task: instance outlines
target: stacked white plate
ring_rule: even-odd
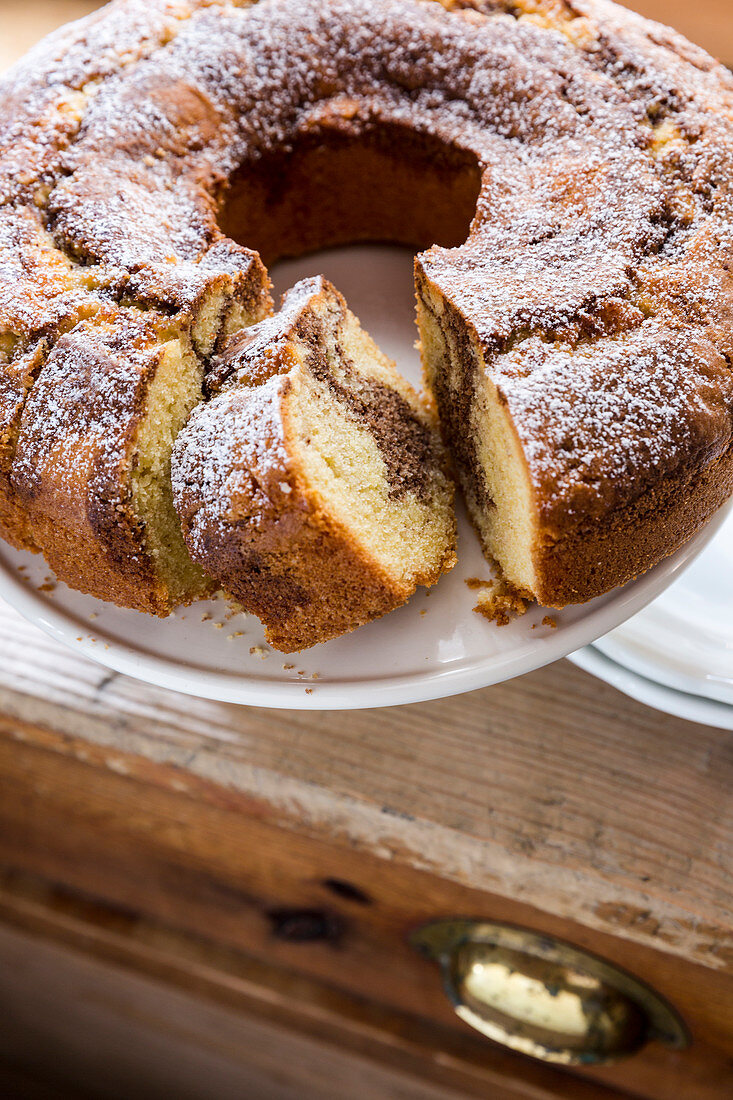
[[[733,729],[733,512],[728,517],[708,546],[680,577],[647,607],[624,623],[570,658],[576,664],[638,700],[673,715],[726,729]]]

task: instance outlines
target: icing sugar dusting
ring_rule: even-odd
[[[733,78],[706,55],[673,33],[600,0],[456,0],[269,0],[239,5],[223,0],[125,0],[47,41],[0,84],[0,205],[10,222],[8,263],[0,259],[0,302],[11,338],[54,340],[83,310],[87,295],[172,314],[189,307],[208,286],[208,260],[221,241],[215,211],[233,172],[322,129],[352,134],[398,125],[469,152],[482,172],[481,193],[471,236],[460,249],[431,248],[419,261],[424,274],[476,334],[519,428],[533,477],[552,508],[606,509],[634,476],[651,476],[681,453],[711,458],[729,439],[733,240]],[[35,243],[16,229],[32,203],[47,252],[56,254],[58,275],[38,310],[29,310]],[[19,464],[29,465],[35,439],[44,440],[43,405],[31,398]],[[207,433],[205,411],[193,418],[199,447],[208,448],[217,476],[223,476],[226,444]],[[132,405],[121,402],[97,413],[127,423]],[[50,373],[44,368],[34,386],[50,396]],[[122,325],[114,355],[124,352],[129,333]]]
[[[600,345],[552,346],[535,337],[528,340],[521,351],[496,358],[489,370],[511,412],[540,492],[546,518],[564,520],[576,513],[586,519],[620,507],[639,493],[639,487],[655,483],[696,457],[709,461],[720,456],[732,440],[733,378],[724,359],[691,328],[680,326],[673,338],[666,326],[650,320],[633,333],[600,341]]]
[[[290,495],[291,489],[287,479],[290,461],[284,440],[279,405],[288,380],[280,376],[274,376],[256,388],[225,390],[196,410],[176,441],[172,465],[172,484],[177,507],[187,531],[187,540],[194,555],[206,560],[212,540],[217,542],[226,536],[228,525],[248,522],[258,524],[273,511],[273,502]]]

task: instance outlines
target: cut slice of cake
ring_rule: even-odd
[[[452,483],[445,471],[445,455],[431,408],[408,384],[360,326],[339,293],[322,276],[300,282],[285,295],[281,312],[231,339],[209,378],[212,400],[197,408],[175,444],[172,467],[174,498],[190,555],[244,607],[264,620],[270,644],[286,652],[302,649],[354,629],[404,603],[419,585],[431,585],[456,562]]]
[[[73,561],[76,587],[97,597],[159,615],[210,590],[202,571],[188,558],[172,505],[169,476],[170,453],[175,435],[202,394],[203,369],[188,340],[163,317],[131,310],[81,323],[59,340],[45,362],[25,407],[12,474],[13,489],[25,509],[36,544],[54,570],[63,577]]]
[[[61,578],[73,576],[75,588],[107,601],[161,616],[212,591],[212,582],[188,555],[173,504],[170,480],[170,460],[174,439],[196,405],[202,401],[206,356],[229,326],[258,322],[271,308],[267,276],[257,257],[241,265],[241,276],[200,264],[192,272],[190,301],[179,300],[174,314],[111,303],[58,338],[37,372],[20,415],[10,477],[13,498],[24,517],[34,545]]]

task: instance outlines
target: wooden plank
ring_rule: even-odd
[[[243,708],[190,699],[113,675],[60,648],[5,607],[0,614],[0,707],[8,737],[43,743],[39,727],[55,729],[54,751],[76,754],[106,770],[120,770],[217,803],[246,805],[249,812],[300,830],[432,872],[440,877],[530,904],[552,914],[728,972],[733,968],[733,860],[729,840],[733,827],[733,761],[728,733],[691,725],[644,708],[565,663],[462,698],[379,711],[320,715]]]
[[[153,982],[0,928],[0,992],[14,1008],[11,1018],[0,1034],[0,1055],[66,1088],[89,1081],[89,1095],[95,1098],[133,1096],[157,1097],[174,1096],[179,1100],[198,1100],[206,1095],[228,1100],[246,1096],[276,1100],[336,1100],[350,1093],[350,1083],[359,1081],[355,1094],[362,1100],[380,1100],[397,1094],[408,1100],[460,1100],[466,1092],[418,1081],[407,1073],[386,1069],[335,1047],[307,1040],[250,1016],[239,1016]],[[505,1100],[518,1095],[500,1088],[498,1096]]]
[[[87,1095],[83,1096],[78,1090],[70,1091],[65,1088],[61,1089],[55,1084],[44,1083],[28,1073],[0,1064],[0,1095],[25,1100],[98,1100],[98,1098]]]
[[[679,1054],[653,1043],[629,1062],[587,1074],[650,1100],[666,1100],[680,1080],[694,1100],[720,1100],[720,1082],[733,1091],[733,984],[727,975],[598,933],[508,898],[473,890],[333,841],[274,826],[255,804],[216,804],[199,789],[193,796],[142,780],[132,773],[133,758],[118,758],[121,769],[105,771],[51,750],[0,740],[0,865],[23,870],[114,907],[134,921],[150,919],[346,992],[391,1011],[408,1012],[447,1029],[469,1031],[452,1016],[436,967],[417,956],[406,940],[410,929],[437,917],[468,915],[508,921],[567,939],[633,971],[670,999],[683,1014],[696,1039],[692,1050]],[[288,931],[287,918],[295,917],[296,935]],[[298,933],[301,918],[309,923],[304,936]],[[474,1041],[483,1052],[486,1042],[477,1036]]]

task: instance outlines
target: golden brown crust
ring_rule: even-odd
[[[673,475],[601,524],[588,523],[586,527],[538,552],[538,574],[542,579],[542,588],[535,594],[540,603],[557,608],[590,599],[634,578],[673,553],[696,534],[733,493],[733,451],[729,450],[701,469],[687,468]]]
[[[391,369],[393,384],[355,371],[342,344],[347,314],[344,298],[320,276],[300,282],[287,293],[281,312],[231,339],[210,378],[216,396],[196,410],[176,441],[173,459],[173,492],[189,552],[244,608],[263,619],[269,643],[286,652],[300,650],[352,630],[403,604],[419,584],[431,585],[455,563],[455,524],[452,512],[452,489],[441,467],[445,459],[433,421],[415,392]],[[394,560],[383,560],[355,532],[352,520],[330,501],[305,466],[302,409],[309,402],[316,417],[330,400],[343,418],[369,433],[380,453],[385,496],[398,501],[409,495],[434,508],[442,545],[440,561],[421,557],[416,536],[408,558],[400,561],[401,576],[396,575]],[[327,361],[329,338],[340,356],[337,368]],[[425,438],[420,448],[414,440],[417,434]],[[380,531],[374,530],[371,541],[378,543]]]
[[[293,466],[290,400],[294,382],[287,375],[275,376],[257,388],[227,390],[194,414],[193,435],[184,429],[177,448],[176,501],[191,554],[224,583],[228,592],[246,609],[264,620],[268,642],[284,652],[296,651],[340,635],[401,605],[411,592],[397,587],[379,564],[361,552]],[[218,439],[215,448],[206,447],[208,431]],[[208,466],[213,448],[219,456],[215,467]]]
[[[6,364],[0,384],[0,536],[19,549],[38,550],[32,532],[32,521],[27,509],[17,496],[11,484],[11,474],[22,413],[26,396],[43,365],[47,349],[44,342],[39,342],[28,351],[14,357],[11,363]]]
[[[226,311],[235,306],[254,320],[270,309],[267,278],[260,263],[233,242],[221,242],[186,279],[187,298],[179,297],[174,321],[160,314],[115,306],[89,294],[82,296],[75,327],[57,321],[47,337],[7,365],[0,403],[0,533],[14,545],[42,552],[58,577],[95,596],[134,609],[165,615],[171,611],[171,597],[148,551],[144,528],[135,514],[130,491],[132,448],[164,342],[173,337],[199,351],[196,322],[212,298],[222,302],[210,352],[216,349],[226,330]]]
[[[263,232],[262,245],[274,254],[356,236],[384,236],[425,245],[435,217],[435,238],[454,246],[478,188],[476,215],[462,247],[431,247],[418,261],[419,274],[475,338],[523,448],[536,514],[538,595],[557,603],[613,585],[670,549],[635,517],[663,492],[692,495],[669,505],[671,540],[693,531],[729,488],[721,457],[730,446],[733,399],[733,77],[704,53],[673,33],[602,0],[278,0],[236,5],[220,0],[121,0],[42,44],[0,83],[0,218],[10,219],[9,265],[0,264],[0,304],[12,345],[0,364],[0,518],[6,537],[30,544],[35,539],[11,495],[10,462],[24,493],[47,475],[29,429],[17,443],[23,405],[43,377],[38,360],[88,315],[140,307],[169,314],[192,339],[201,304],[259,262],[222,236],[217,217],[236,236],[252,229],[246,210],[279,210],[281,223]],[[47,255],[50,292],[41,303],[13,256],[30,257],[29,225]],[[331,203],[328,190],[351,167],[369,200]],[[404,163],[440,165],[426,176],[425,203],[408,187]],[[593,574],[591,560],[570,550],[588,536],[589,524],[607,565]],[[317,233],[294,230],[312,199],[321,197]],[[88,587],[69,549],[58,566],[69,583]],[[289,162],[296,182],[314,174],[320,182],[312,195],[287,190]],[[227,326],[223,323],[196,348],[204,367]],[[710,480],[709,504],[698,508],[689,487],[702,477]],[[390,215],[380,222],[380,184],[388,188]],[[610,549],[612,531],[625,532],[623,555]],[[446,423],[458,414],[438,399]],[[34,506],[32,525],[51,518]],[[126,565],[114,555],[124,591]]]
[[[60,335],[70,330],[82,320],[111,309],[98,291],[93,273],[76,267],[55,245],[38,209],[14,205],[0,208],[0,535],[16,546],[35,549],[30,517],[14,492],[11,483],[11,472],[25,400],[40,372],[47,354]]]
[[[169,611],[165,592],[144,549],[143,532],[130,504],[129,464],[136,431],[145,408],[147,388],[153,379],[160,354],[155,324],[142,315],[111,317],[106,323],[85,323],[60,339],[49,356],[25,406],[12,482],[16,497],[25,509],[34,540],[59,578],[72,575],[81,589],[127,607],[159,614]]]

